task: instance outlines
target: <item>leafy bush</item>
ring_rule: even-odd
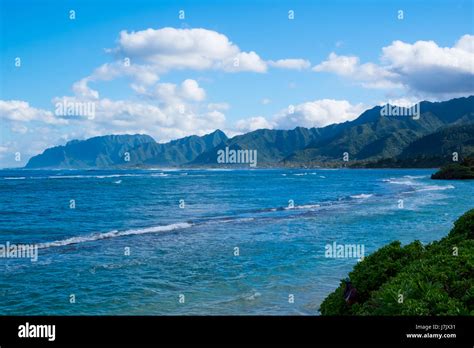
[[[463,162],[459,164],[455,163],[456,164],[450,164],[443,167],[436,173],[432,174],[431,178],[434,179],[474,179],[474,166],[473,164],[474,160],[471,158],[466,158]]]
[[[350,306],[343,299],[344,283],[324,300],[320,308],[322,315],[474,315],[474,208],[457,220],[449,235],[438,242],[434,242],[424,248],[418,240],[402,248],[399,242],[393,242],[383,247],[356,265],[349,275],[353,285],[358,291],[358,302]]]

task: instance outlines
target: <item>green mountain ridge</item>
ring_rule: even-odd
[[[444,127],[437,131],[421,137],[409,144],[402,152],[399,156],[371,162],[364,165],[366,167],[380,168],[381,167],[438,167],[450,163],[455,163],[456,159],[459,162],[466,157],[474,155],[474,124],[468,124],[466,125],[450,126]],[[457,158],[452,154],[457,153]]]
[[[47,149],[42,154],[32,157],[25,168],[98,168],[147,166],[152,165],[179,165],[187,163],[201,153],[215,147],[228,138],[221,130],[216,131],[201,137],[194,135],[169,142],[164,144],[158,143],[151,137],[147,135],[109,135],[96,137],[81,141],[77,140],[71,141],[65,145]]]
[[[257,150],[258,166],[290,166],[341,165],[343,153],[348,152],[351,165],[362,163],[369,167],[396,165],[428,166],[434,162],[426,159],[432,156],[438,159],[435,166],[446,163],[446,152],[460,147],[462,153],[471,151],[474,140],[472,129],[474,122],[474,95],[442,102],[420,102],[420,119],[404,116],[381,116],[381,107],[377,106],[364,112],[355,120],[319,128],[308,128],[300,127],[290,130],[261,129],[229,138],[220,129],[203,136],[194,135],[164,143],[158,143],[149,135],[113,135],[98,137],[80,141],[72,141],[63,146],[53,147],[34,157],[27,163],[26,168],[98,168],[121,167],[175,166],[189,166],[200,167],[217,166],[217,152],[223,148]],[[416,163],[411,159],[425,155],[425,160]],[[128,153],[128,160],[123,160]]]
[[[295,162],[299,163],[320,162],[342,159],[343,153],[348,152],[350,160],[376,160],[384,158],[391,158],[400,155],[407,146],[419,138],[434,132],[446,126],[469,124],[474,123],[474,96],[466,98],[460,98],[438,103],[422,102],[420,106],[420,115],[419,119],[403,116],[381,116],[381,107],[378,106],[366,111],[358,118],[347,125],[330,139],[317,140],[301,150],[284,159],[284,162]]]

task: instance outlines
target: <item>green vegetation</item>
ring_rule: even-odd
[[[417,241],[402,247],[400,242],[393,242],[383,247],[357,264],[349,275],[352,284],[357,290],[356,304],[348,305],[345,301],[343,296],[345,284],[342,280],[341,285],[323,301],[320,308],[322,315],[474,315],[474,209],[471,209],[457,220],[454,227],[448,235],[439,241],[423,246]]]
[[[433,179],[445,179],[449,180],[458,179],[474,179],[474,157],[470,158],[466,158],[460,163],[450,164],[443,167],[437,172],[430,177]]]
[[[258,167],[283,167],[296,168],[329,167],[367,167],[371,168],[388,167],[439,167],[450,161],[453,152],[457,152],[461,158],[474,152],[474,95],[467,98],[460,98],[438,103],[420,102],[420,118],[382,116],[380,106],[367,110],[354,120],[318,128],[309,128],[297,127],[291,130],[260,129],[228,138],[220,129],[203,136],[194,135],[164,143],[157,143],[152,137],[145,135],[114,135],[102,136],[80,141],[72,141],[63,146],[51,148],[30,159],[26,168],[135,168],[165,166],[213,167],[218,165],[217,152],[227,147],[234,150],[245,149],[258,151]],[[349,156],[349,162],[343,162],[343,155],[346,151]],[[129,161],[124,159],[124,154],[128,153]]]

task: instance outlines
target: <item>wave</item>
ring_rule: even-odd
[[[449,189],[453,189],[456,188],[452,185],[441,186],[435,185],[430,185],[416,190],[417,192],[424,191],[440,191]]]
[[[36,244],[40,250],[53,247],[59,247],[113,238],[127,236],[154,233],[159,233],[185,229],[195,226],[216,223],[241,223],[254,221],[258,217],[251,217],[233,216],[223,217],[219,217],[199,219],[193,222],[181,222],[168,225],[156,226],[145,228],[135,229],[131,229],[123,231],[114,230],[103,233],[96,233],[83,236],[77,236],[55,241]],[[287,207],[266,209],[257,211],[255,213],[267,211],[270,212],[292,209],[308,209],[310,210],[321,206],[318,204],[312,204],[310,205],[303,205],[292,208]]]
[[[156,173],[152,174],[118,174],[96,175],[58,175],[42,176],[20,177],[4,177],[3,180],[14,180],[35,179],[95,179],[93,178],[102,179],[110,178],[129,177],[165,177],[171,175],[164,173]],[[180,175],[188,175],[186,173]]]
[[[357,195],[352,195],[349,197],[356,199],[365,199],[369,198],[373,196],[373,194],[361,194]]]
[[[419,179],[428,177],[428,175],[421,175],[415,176],[409,175],[405,175],[404,178],[413,179]]]
[[[293,207],[284,207],[283,210],[303,209],[313,209],[318,208],[321,206],[318,204],[310,204],[306,205],[296,205]],[[276,209],[272,211],[278,210],[277,209],[277,208],[273,208],[271,209]]]
[[[41,243],[37,244],[38,248],[41,249],[64,246],[106,239],[125,236],[146,234],[151,233],[166,232],[188,228],[194,225],[191,223],[177,223],[173,224],[139,229],[132,229],[124,231],[119,231],[115,230],[108,232],[104,233],[100,233],[83,236],[78,236],[56,241],[50,242]]]
[[[306,172],[302,173],[296,173],[292,175],[299,176],[313,175],[317,175],[317,173],[316,172]]]
[[[406,185],[415,186],[426,185],[416,180],[426,178],[429,176],[425,175],[405,175],[401,178],[395,178],[393,177],[382,179],[382,183],[383,182],[400,185]]]
[[[413,186],[416,185],[420,185],[420,184],[415,182],[411,180],[395,179],[384,179],[381,181],[391,183],[391,184],[404,185],[409,185]]]
[[[61,175],[49,176],[46,178],[53,179],[65,179],[86,178],[101,178],[99,179],[107,178],[128,177],[130,177],[145,176],[141,174],[111,174],[109,175]],[[36,177],[39,178],[45,178],[43,177]]]
[[[307,205],[299,205],[295,206],[295,209],[311,209],[318,208],[321,206],[318,204],[311,204]]]
[[[245,300],[252,301],[261,296],[261,293],[256,291],[254,292],[253,292],[249,295],[244,295]]]

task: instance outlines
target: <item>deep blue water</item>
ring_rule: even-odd
[[[138,315],[185,314],[317,314],[320,303],[339,283],[357,262],[357,258],[325,258],[325,247],[327,243],[363,244],[366,256],[393,239],[408,243],[416,239],[426,243],[446,235],[455,219],[474,206],[474,183],[458,181],[431,181],[428,176],[435,170],[209,170],[59,171],[0,170],[0,243],[39,244],[38,260],[0,258],[0,314],[53,314],[57,315],[106,314]],[[70,304],[70,294],[75,294],[76,303]],[[75,200],[76,208],[70,210],[70,200]],[[294,200],[294,208],[288,209],[289,200]],[[294,296],[294,304],[288,301],[290,293]],[[403,199],[403,208],[399,208],[399,199]],[[179,207],[180,200],[184,200],[184,208]],[[240,256],[233,255],[237,246]],[[186,301],[179,303],[181,293]],[[130,248],[130,255],[125,255],[126,248]]]

